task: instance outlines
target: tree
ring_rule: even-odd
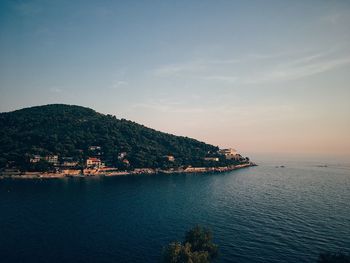
[[[40,160],[40,161],[32,165],[32,168],[30,170],[34,171],[43,172],[48,171],[52,171],[54,168],[52,164],[44,160]]]
[[[176,241],[171,243],[166,247],[164,252],[163,253],[163,262],[171,263],[184,262],[192,262],[191,260],[191,256],[192,252],[191,251],[191,247],[188,243],[184,245],[179,242]]]
[[[214,257],[217,255],[218,251],[218,246],[213,243],[212,240],[213,239],[212,232],[208,229],[197,225],[192,229],[187,232],[185,238],[185,243],[187,243],[191,244],[193,252],[194,251],[207,251],[210,257]]]
[[[163,258],[162,262],[167,263],[210,263],[213,258],[217,257],[218,253],[218,246],[212,242],[212,234],[210,230],[199,226],[195,226],[195,227],[187,232],[185,236],[185,242],[181,243],[177,241],[171,243],[163,249]]]

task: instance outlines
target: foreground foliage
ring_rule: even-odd
[[[218,246],[212,242],[213,235],[209,229],[197,226],[187,232],[183,243],[176,241],[171,243],[166,247],[164,248],[162,262],[165,263],[208,263],[218,255]]]

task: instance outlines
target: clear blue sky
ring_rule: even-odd
[[[8,111],[29,106],[56,103],[75,104],[90,107],[100,112],[113,114],[120,118],[127,118],[166,132],[193,137],[223,147],[234,147],[243,152],[265,152],[350,154],[350,1],[122,1],[11,1],[1,0],[0,8],[0,111]]]

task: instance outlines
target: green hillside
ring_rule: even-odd
[[[99,154],[100,158],[108,165],[117,167],[121,165],[117,155],[125,151],[131,167],[161,167],[185,165],[207,165],[203,158],[209,154],[214,155],[218,151],[217,147],[186,137],[176,136],[151,129],[137,123],[123,119],[118,119],[114,116],[101,114],[89,108],[77,106],[58,104],[38,106],[0,114],[0,167],[18,167],[25,169],[33,155],[57,155],[61,157],[71,157],[82,164],[86,158],[95,154],[89,150],[89,146],[95,145],[101,147]],[[170,162],[163,157],[167,155],[175,156],[175,162]],[[228,162],[226,160],[222,160],[214,165],[221,165]]]

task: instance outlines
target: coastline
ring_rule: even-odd
[[[0,180],[3,179],[52,179],[75,178],[98,177],[104,177],[127,176],[136,175],[169,174],[173,174],[196,173],[200,174],[205,173],[218,173],[236,170],[251,167],[258,165],[250,161],[249,163],[243,164],[220,167],[194,167],[171,169],[166,170],[149,168],[138,168],[131,171],[120,171],[108,172],[108,170],[102,169],[96,169],[86,170],[86,169],[82,172],[78,170],[73,170],[70,172],[55,172],[57,173],[49,172],[24,172],[21,174],[9,175],[11,174],[0,174]]]

